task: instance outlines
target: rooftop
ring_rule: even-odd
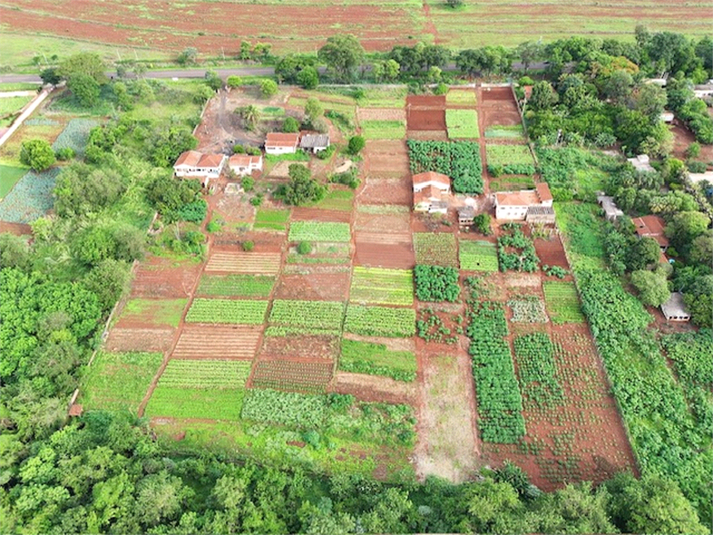
[[[300,136],[298,133],[268,133],[266,137],[265,146],[277,146],[290,147],[297,146],[299,142]]]
[[[204,154],[201,158],[196,167],[207,168],[216,168],[220,166],[225,156],[221,154]]]
[[[633,219],[632,221],[635,226],[636,233],[641,237],[649,237],[653,238],[658,242],[660,246],[665,247],[669,245],[669,242],[664,233],[665,222],[661,217],[654,215],[649,215]]]
[[[553,198],[551,192],[547,183],[545,182],[541,182],[536,185],[536,192],[541,202],[553,201]]]
[[[204,155],[200,151],[190,150],[181,154],[175,164],[175,166],[181,166],[183,165],[191,167],[197,167],[201,159]]]
[[[324,148],[328,147],[330,143],[330,139],[328,134],[316,134],[311,133],[307,134],[303,134],[300,143],[300,147],[309,149],[316,148]]]
[[[550,206],[530,206],[528,209],[528,215],[554,215],[555,213],[554,208]]]
[[[598,195],[597,198],[598,203],[602,206],[603,210],[609,215],[620,216],[624,215],[624,212],[617,207],[614,201],[613,197],[604,195]]]
[[[257,155],[235,154],[230,157],[229,162],[229,166],[243,167],[247,167],[255,164],[259,164],[262,158],[262,155]]]
[[[540,200],[535,190],[523,190],[525,191],[513,192],[500,192],[495,194],[497,206],[531,206],[540,204]]]
[[[436,172],[430,171],[416,174],[412,176],[413,183],[414,185],[423,184],[430,182],[438,183],[446,185],[450,187],[450,178],[446,175]]]
[[[668,300],[661,305],[661,310],[667,318],[672,317],[690,317],[690,312],[686,307],[683,299],[683,295],[679,292],[673,292]]]
[[[650,164],[650,160],[648,155],[643,154],[626,160],[630,163],[639,171],[647,172],[654,171],[654,168]]]
[[[430,184],[429,186],[418,192],[414,192],[414,203],[418,204],[422,202],[436,202],[442,200],[442,190]]]

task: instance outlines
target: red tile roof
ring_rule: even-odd
[[[496,204],[499,206],[532,206],[540,204],[540,200],[536,192],[531,190],[526,191],[510,192],[502,192],[496,193]]]
[[[229,162],[229,166],[240,167],[248,167],[252,165],[256,165],[260,163],[262,156],[260,155],[255,155],[235,154],[230,157]]]
[[[450,187],[450,180],[448,176],[437,172],[430,171],[417,174],[412,176],[413,184],[416,185],[432,182],[438,183]]]
[[[223,160],[224,156],[220,154],[204,154],[196,167],[205,168],[219,168]]]
[[[414,205],[418,205],[422,202],[427,202],[438,201],[442,200],[442,190],[432,185],[430,185],[422,190],[414,193]]]
[[[189,150],[181,154],[175,164],[175,166],[179,166],[184,165],[191,167],[197,167],[199,162],[204,155],[200,151]]]
[[[655,239],[660,246],[665,247],[669,246],[669,241],[664,234],[665,222],[661,217],[654,215],[643,216],[632,220],[635,226],[636,233],[641,237],[650,237]]]
[[[296,147],[299,142],[300,134],[296,133],[268,133],[266,137],[265,146],[278,147]]]
[[[536,191],[539,198],[542,203],[553,200],[551,192],[547,183],[541,182],[536,185]]]

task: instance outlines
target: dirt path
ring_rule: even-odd
[[[434,23],[430,13],[430,7],[427,0],[423,0],[423,13],[425,20],[424,28],[424,32],[432,34],[434,38],[434,44],[439,44],[439,38],[437,29]]]
[[[465,351],[457,351],[457,356],[423,356],[423,379],[421,383],[422,410],[419,420],[419,439],[414,452],[414,461],[417,477],[421,480],[432,474],[456,483],[462,482],[472,478],[479,468],[480,448],[475,427],[475,398],[469,358]]]

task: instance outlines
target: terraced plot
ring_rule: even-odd
[[[377,268],[362,267],[356,266],[353,273],[350,294],[350,302],[408,306],[413,304],[413,274],[411,270],[400,270]]]
[[[251,364],[245,361],[231,360],[170,360],[159,380],[159,385],[170,387],[214,389],[243,387],[250,372]]]
[[[160,417],[165,417],[181,419],[206,419],[216,421],[235,421],[239,419],[242,408],[242,404],[245,393],[245,389],[219,389],[211,390],[185,387],[181,388],[158,385],[153,393],[145,409],[145,415],[153,418]]]
[[[206,272],[216,272],[267,275],[275,275],[279,272],[281,256],[280,253],[238,252],[215,252],[210,257],[205,269]]]
[[[342,343],[342,349],[339,361],[339,369],[343,371],[348,372],[389,377],[395,380],[410,382],[416,379],[417,364],[414,352],[389,350],[385,344],[381,344],[344,339]]]
[[[170,358],[175,359],[251,359],[255,356],[262,327],[241,326],[202,326],[186,325],[181,333],[180,338]]]

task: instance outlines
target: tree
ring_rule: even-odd
[[[297,205],[301,205],[306,203],[319,201],[323,198],[326,192],[326,188],[313,179],[308,168],[299,164],[291,164],[288,171],[290,178],[289,182],[283,186],[278,196],[282,198],[286,204]]]
[[[229,88],[236,88],[242,85],[242,80],[239,76],[233,75],[227,77],[226,83]]]
[[[69,80],[67,84],[72,93],[83,107],[93,107],[98,101],[100,93],[100,87],[94,78],[88,75],[79,73],[73,76]]]
[[[350,82],[354,77],[355,71],[362,63],[364,59],[365,51],[357,39],[352,35],[344,35],[338,34],[328,38],[326,43],[318,52],[318,58],[325,63],[339,81],[346,82]]]
[[[316,68],[312,66],[307,66],[298,73],[297,78],[297,82],[302,88],[310,90],[311,89],[315,89],[319,84],[319,76],[318,72]]]
[[[710,223],[710,218],[701,212],[693,211],[688,211],[675,214],[665,229],[666,236],[670,238],[672,244],[678,252],[686,256],[690,250],[693,240],[704,233]]]
[[[516,53],[524,67],[525,72],[527,72],[531,64],[541,60],[544,55],[544,46],[540,40],[536,41],[527,41],[517,46]]]
[[[256,105],[248,105],[240,108],[236,109],[236,113],[238,113],[243,120],[248,130],[253,131],[256,127],[260,119],[260,112]]]
[[[55,154],[51,146],[46,140],[36,139],[22,142],[20,154],[20,161],[34,170],[40,172],[46,170],[56,162]]]
[[[60,76],[70,82],[75,76],[80,75],[88,76],[94,79],[97,84],[101,84],[106,81],[106,77],[105,73],[106,67],[100,56],[97,53],[83,52],[71,56],[62,61],[59,66],[58,72]]]
[[[528,102],[528,107],[530,107],[536,111],[549,110],[558,100],[557,94],[550,83],[546,81],[540,81],[533,86],[531,96]]]
[[[8,233],[0,233],[0,268],[18,268],[22,270],[28,267],[30,260],[30,249],[27,240],[21,237]]]
[[[652,271],[644,270],[638,270],[631,273],[631,283],[636,288],[639,293],[639,298],[643,304],[655,307],[657,307],[666,302],[670,297],[671,293],[669,289],[666,275],[663,270]]]
[[[691,142],[686,150],[686,157],[689,159],[694,159],[700,157],[701,147],[700,143],[696,142]]]
[[[635,94],[635,109],[645,115],[652,122],[658,122],[665,108],[667,101],[667,95],[664,89],[654,84],[643,84]]]
[[[283,132],[288,133],[295,133],[299,132],[300,128],[300,124],[295,118],[291,117],[286,117],[283,123]]]
[[[624,104],[631,94],[633,83],[633,78],[630,73],[624,70],[616,70],[605,83],[603,92],[605,96],[617,104]],[[646,84],[650,86],[654,84]]]
[[[463,0],[446,0],[447,5],[452,8],[462,7],[465,3],[465,1]]]
[[[364,137],[359,135],[355,135],[350,138],[348,145],[348,150],[351,155],[358,155],[365,146],[365,141]]]
[[[83,163],[75,163],[65,168],[57,180],[54,191],[56,213],[62,217],[68,217],[76,215],[84,215],[91,212],[96,212],[116,202],[126,189],[124,178],[115,170],[107,168],[95,169]]]
[[[195,63],[197,59],[198,53],[197,49],[193,47],[187,47],[179,54],[176,60],[178,64],[182,65],[191,64]]]
[[[260,92],[262,97],[267,98],[271,97],[277,94],[278,90],[278,84],[273,80],[269,79],[265,79],[260,82]]]
[[[709,230],[707,232],[693,239],[691,243],[690,254],[689,254],[691,262],[708,266],[713,265],[713,236]]]
[[[223,82],[219,75],[215,71],[211,70],[207,70],[204,75],[204,79],[207,85],[214,91],[218,90],[223,86]]]
[[[50,67],[45,69],[40,72],[40,77],[42,80],[43,84],[49,84],[56,85],[62,80],[57,68]]]
[[[314,124],[318,119],[322,117],[324,113],[324,109],[318,99],[314,97],[310,97],[306,102],[304,112],[310,124]]]

